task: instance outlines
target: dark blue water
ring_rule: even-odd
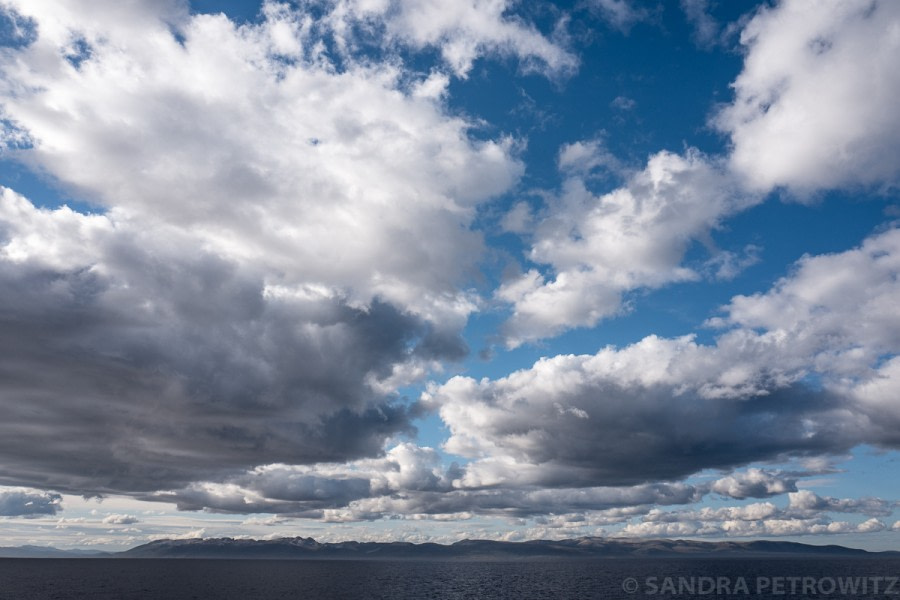
[[[792,600],[806,598],[900,600],[900,559],[861,558],[857,559],[774,560],[752,559],[628,559],[483,562],[469,561],[310,561],[149,559],[0,559],[0,600],[69,599],[164,600],[201,599],[234,600],[275,599],[517,599],[640,599],[741,598]]]

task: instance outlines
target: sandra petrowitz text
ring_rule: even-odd
[[[813,596],[858,597],[863,596],[900,597],[900,577],[882,576],[851,576],[845,577],[789,576],[729,577],[721,576],[650,576],[639,579],[630,577],[623,580],[622,588],[627,594],[653,596],[704,595],[719,596],[738,595]]]

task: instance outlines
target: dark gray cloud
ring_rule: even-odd
[[[789,455],[814,455],[838,452],[853,446],[860,438],[864,421],[847,417],[844,399],[797,385],[746,398],[708,398],[689,392],[676,393],[670,386],[624,386],[607,381],[594,381],[547,399],[537,386],[533,393],[517,388],[472,391],[467,397],[451,391],[441,412],[454,430],[449,447],[465,453],[464,444],[474,444],[477,449],[492,443],[494,455],[508,457],[516,467],[511,469],[509,463],[482,459],[469,466],[467,477],[474,485],[479,481],[509,480],[514,472],[532,484],[552,486],[579,485],[634,485],[652,481],[678,480],[708,468],[727,469]],[[790,481],[781,489],[772,481],[743,480],[716,487],[715,491],[738,497],[761,497],[792,490]]]
[[[367,306],[351,306],[339,296],[271,296],[261,275],[214,254],[186,247],[184,238],[110,229],[91,237],[93,257],[70,266],[56,260],[0,261],[0,356],[0,408],[5,416],[0,424],[0,483],[34,486],[84,494],[130,493],[179,488],[197,480],[218,480],[261,464],[339,461],[380,454],[386,438],[411,430],[411,406],[375,392],[370,382],[390,376],[394,367],[419,357],[460,356],[462,343],[451,344],[448,332],[439,345],[425,322],[377,299]]]

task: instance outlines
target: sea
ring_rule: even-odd
[[[604,559],[405,561],[373,560],[245,560],[169,559],[0,559],[0,600],[184,600],[411,599],[499,599],[508,600],[561,599],[638,599],[741,598],[789,600],[810,598],[900,600],[900,558],[864,558],[768,559],[660,559],[610,558]]]

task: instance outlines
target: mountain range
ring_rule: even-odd
[[[356,542],[321,543],[311,538],[296,537],[261,540],[225,538],[176,540],[158,540],[116,553],[75,550],[66,551],[48,547],[26,546],[0,549],[0,557],[33,558],[172,558],[267,559],[369,559],[502,560],[536,558],[653,558],[768,557],[900,557],[900,552],[872,552],[835,545],[822,546],[783,541],[711,542],[684,540],[627,540],[591,537],[555,541],[541,540],[510,542],[483,540],[464,540],[451,544],[395,542]]]

